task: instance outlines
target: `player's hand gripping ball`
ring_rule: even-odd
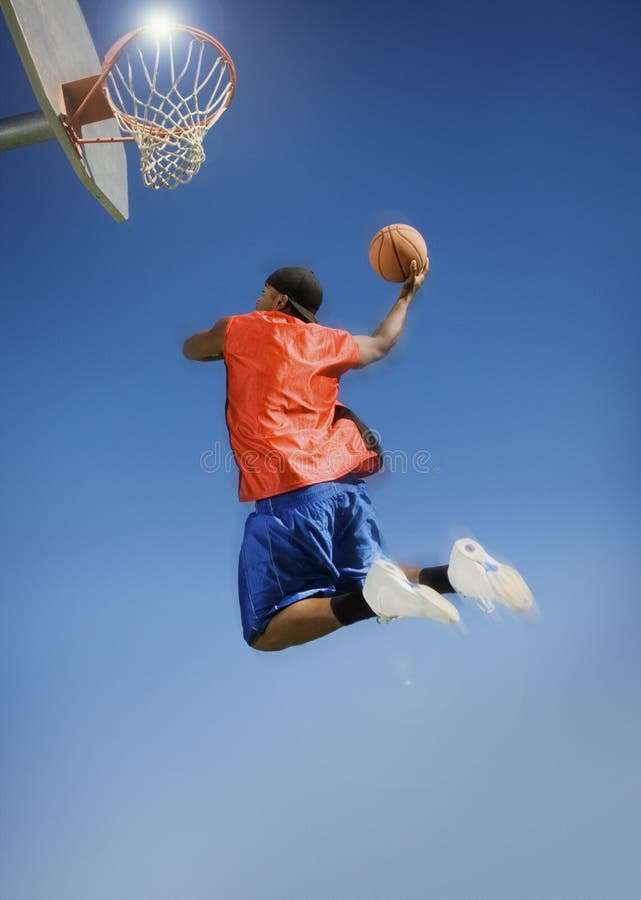
[[[375,234],[370,243],[369,252],[369,261],[375,273],[385,280],[398,283],[406,281],[412,272],[410,268],[412,260],[416,260],[417,268],[417,273],[426,272],[429,265],[428,253],[426,243],[420,232],[408,225],[402,224],[393,224],[384,227]]]

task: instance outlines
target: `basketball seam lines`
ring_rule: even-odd
[[[400,272],[403,277],[404,281],[406,277],[404,273],[402,263],[395,244],[393,234],[390,228],[390,239],[393,251],[397,261]],[[399,234],[398,230],[396,234]]]
[[[404,239],[408,242],[416,254],[416,260],[418,265],[422,258],[420,250],[415,246],[411,239],[404,235],[403,234]]]
[[[384,243],[384,234],[380,234],[380,239],[378,251],[378,268],[379,272],[382,272],[381,261],[381,256],[382,250]]]

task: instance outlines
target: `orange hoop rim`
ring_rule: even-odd
[[[139,35],[145,33],[153,34],[156,29],[151,25],[144,25],[124,35],[108,50],[102,63],[100,74],[83,100],[69,117],[62,117],[66,129],[74,144],[102,142],[100,138],[81,139],[77,124],[82,121],[81,115],[98,90],[106,91],[106,81],[126,46]],[[230,86],[223,106],[204,118],[197,127],[207,129],[228,108],[236,89],[236,67],[233,60],[224,46],[207,32],[189,25],[170,25],[167,34],[173,31],[181,31],[209,44],[215,49],[229,71]],[[117,104],[113,104],[118,110],[118,114],[129,126],[133,124],[142,132],[146,131],[151,134],[180,136],[186,130],[179,127],[165,131],[156,129],[125,113]],[[109,139],[128,141],[131,137]]]
[[[195,27],[181,24],[172,24],[167,30],[167,37],[173,31],[183,32],[211,45],[222,59],[229,72],[230,84],[225,101],[222,105],[196,125],[189,128],[160,129],[149,125],[124,112],[113,100],[109,94],[111,106],[117,108],[119,117],[131,128],[158,138],[176,137],[180,138],[183,134],[202,128],[206,131],[222,114],[230,105],[236,86],[236,70],[232,57],[222,43],[206,32]],[[108,92],[106,81],[127,45],[142,33],[153,34],[156,30],[154,26],[146,25],[128,32],[112,45],[105,55],[99,75],[89,91],[71,115],[61,117],[71,140],[78,150],[81,144],[126,141],[134,140],[133,136],[105,139],[97,138],[83,139],[80,135],[79,123],[84,110],[98,91]]]
[[[228,92],[223,105],[207,116],[203,118],[201,122],[189,128],[182,128],[178,126],[172,129],[159,129],[143,123],[118,108],[118,114],[130,127],[135,126],[140,133],[147,133],[159,138],[168,137],[180,137],[184,134],[197,129],[203,128],[207,129],[229,106],[233,97],[236,86],[236,70],[232,57],[222,43],[206,32],[195,27],[181,24],[173,24],[167,28],[167,38],[175,31],[185,33],[213,46],[228,69],[231,87]],[[154,34],[156,30],[153,25],[142,26],[127,33],[116,42],[107,52],[104,59],[100,78],[100,82],[104,90],[108,91],[106,80],[128,44],[142,34]],[[117,107],[112,98],[111,103]]]

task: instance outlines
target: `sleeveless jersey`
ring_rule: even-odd
[[[352,416],[341,415],[342,406],[337,402],[340,376],[358,362],[358,346],[348,332],[301,321],[280,311],[257,311],[230,318],[225,333],[223,355],[227,371],[227,397],[226,416],[232,450],[240,472],[239,495],[241,501],[259,500],[313,484],[334,480],[351,473],[362,477],[377,471],[381,465],[378,453],[366,444]]]

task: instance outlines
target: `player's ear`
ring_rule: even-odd
[[[288,305],[289,301],[289,297],[285,294],[279,293],[276,298],[276,304],[275,308],[278,310],[282,310]]]

